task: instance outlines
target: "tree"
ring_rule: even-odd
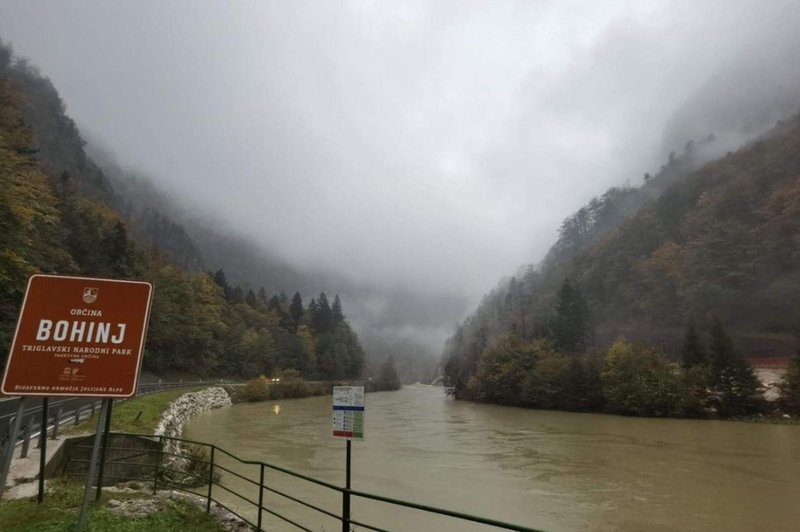
[[[781,405],[788,411],[794,414],[800,414],[800,345],[799,344],[796,352],[789,365],[781,383]]]
[[[334,326],[345,321],[345,314],[344,316],[341,300],[338,294],[336,294],[334,300],[332,308],[332,321]]]
[[[763,398],[760,393],[760,384],[749,363],[734,351],[731,339],[719,320],[715,318],[710,333],[711,337],[710,348],[710,382],[713,395],[712,400],[719,414],[724,417],[742,416],[759,412],[763,406]]]
[[[645,416],[674,416],[679,414],[681,392],[679,378],[664,357],[654,350],[641,345],[634,344],[619,337],[605,353],[603,369],[601,373],[603,392],[607,402],[606,406],[609,411],[621,414]]]
[[[294,330],[296,333],[301,324],[304,313],[302,298],[299,292],[296,292],[293,297],[290,304],[289,309],[289,313],[294,325]]]
[[[371,391],[381,391],[396,390],[400,389],[402,385],[395,368],[393,356],[389,356],[381,365],[376,379],[372,380],[369,387]]]
[[[568,353],[585,352],[592,333],[590,326],[590,318],[588,308],[578,288],[573,288],[568,279],[565,279],[557,296],[555,326],[554,335],[557,349]]]
[[[248,289],[248,290],[245,297],[245,302],[250,306],[254,308],[255,308],[257,302],[256,295],[253,291],[252,289]]]
[[[470,393],[479,399],[506,404],[520,404],[522,400],[522,394],[526,377],[535,368],[541,346],[537,343],[527,342],[516,335],[508,334],[496,339],[484,350],[480,357],[477,371],[469,383]]]
[[[317,303],[318,307],[316,312],[312,316],[312,328],[319,334],[325,334],[333,329],[333,313],[326,295],[323,291],[319,296]]]
[[[223,289],[223,294],[226,300],[230,298],[230,294],[231,288],[227,282],[225,274],[223,270],[219,269],[214,273],[213,278],[214,282]]]
[[[704,366],[708,364],[708,359],[694,324],[690,323],[688,326],[685,334],[681,352],[682,356],[681,360],[683,368],[689,368],[697,366]]]
[[[279,317],[281,313],[281,306],[277,295],[273,295],[268,301],[267,308],[268,312],[275,312]]]

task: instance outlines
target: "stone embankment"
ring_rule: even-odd
[[[229,395],[222,387],[212,387],[200,391],[187,393],[172,402],[163,414],[154,435],[172,438],[181,438],[183,426],[190,418],[206,411],[227,406],[233,404]],[[166,440],[164,447],[165,451],[177,453],[179,446],[174,440]]]

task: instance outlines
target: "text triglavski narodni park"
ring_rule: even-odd
[[[34,275],[29,282],[3,379],[2,392],[8,395],[81,395],[105,397],[129,397],[135,393],[150,310],[153,288],[148,282],[41,275]]]

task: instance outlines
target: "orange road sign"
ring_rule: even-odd
[[[135,394],[150,311],[153,289],[149,282],[44,275],[33,275],[29,281],[7,363],[1,388],[3,394],[25,396],[58,396],[129,397]]]

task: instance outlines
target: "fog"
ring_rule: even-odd
[[[538,262],[555,239],[561,219],[610,186],[638,182],[690,139],[711,133],[724,136],[730,146],[752,138],[798,105],[798,9],[796,1],[722,1],[350,2],[202,2],[4,1],[0,4],[0,36],[51,78],[79,126],[116,153],[120,164],[146,174],[189,209],[208,214],[292,264],[305,268],[324,268],[355,282],[462,298],[470,304],[524,262]]]

